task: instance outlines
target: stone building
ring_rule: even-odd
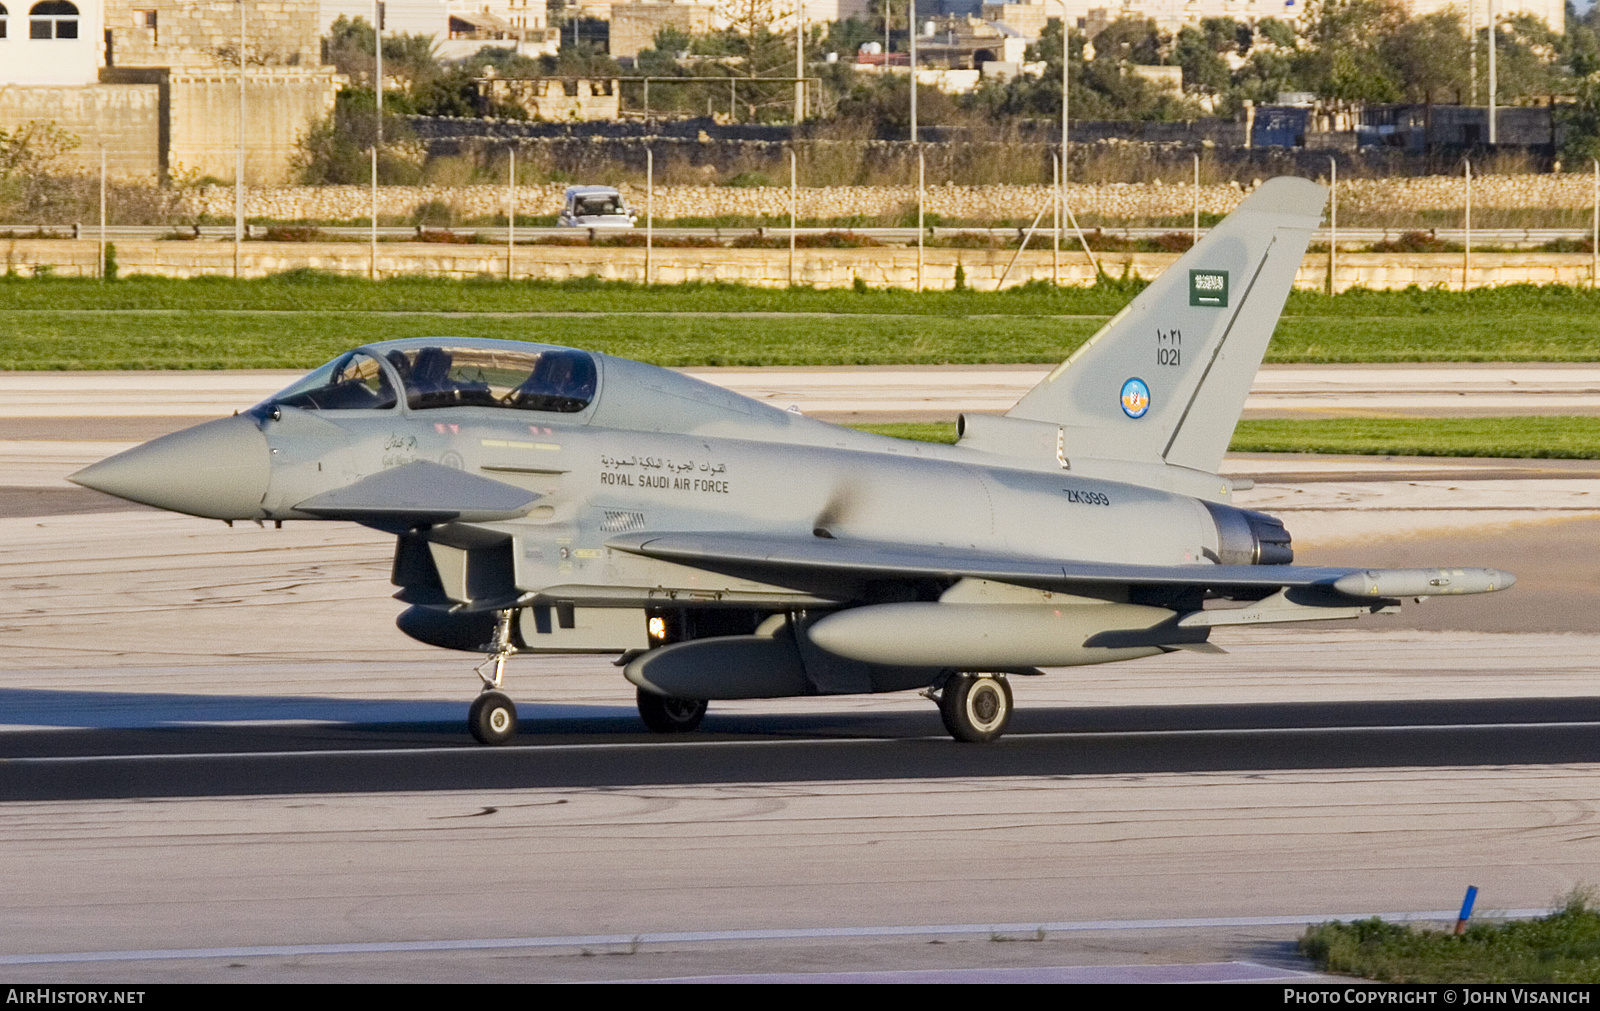
[[[108,66],[165,67],[175,71],[210,71],[227,64],[236,67],[240,40],[239,4],[230,0],[100,0],[104,3]],[[317,0],[248,0],[244,5],[244,43],[248,64],[271,67],[316,67],[320,65],[319,5]]]
[[[619,118],[620,82],[615,79],[554,78],[510,79],[487,77],[477,81],[480,96],[499,105],[514,105],[522,109],[531,120],[545,122],[615,121]]]
[[[633,0],[612,4],[610,14],[610,54],[613,59],[634,59],[642,49],[652,48],[656,34],[664,28],[673,27],[690,34],[703,34],[713,28],[714,9],[707,4],[688,2],[644,2]]]
[[[610,20],[610,56],[619,59],[633,59],[641,49],[652,47],[656,32],[669,25],[695,34],[726,27],[730,0],[583,0],[568,6],[581,8],[585,16]],[[772,15],[771,26],[775,32],[794,31],[796,10],[803,10],[807,24],[817,24],[855,17],[872,20],[869,0],[771,0],[768,6]]]
[[[331,67],[321,66],[318,0],[148,0],[39,0],[24,17],[0,13],[0,23],[26,21],[27,31],[0,31],[0,129],[15,129],[31,122],[52,123],[79,138],[73,156],[86,168],[98,168],[102,148],[117,175],[167,178],[174,173],[232,179],[235,173],[239,118],[240,10],[244,12],[246,180],[253,183],[280,182],[289,175],[298,140],[330,111],[342,79]]]

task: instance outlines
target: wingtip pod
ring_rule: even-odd
[[[1516,582],[1514,575],[1500,570],[1483,568],[1456,568],[1452,569],[1417,569],[1365,570],[1349,573],[1336,579],[1331,586],[1340,593],[1354,597],[1382,597],[1393,598],[1486,593],[1507,589]]]

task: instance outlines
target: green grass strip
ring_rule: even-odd
[[[1389,923],[1377,918],[1349,923],[1332,923],[1310,928],[1300,942],[1300,949],[1324,971],[1395,983],[1600,983],[1600,914],[1578,897],[1549,917],[1534,920],[1471,924],[1461,937],[1446,931]]]
[[[860,424],[847,426],[858,430],[875,434],[917,441],[951,444],[956,443],[956,426],[952,423],[886,423],[882,424]]]
[[[1536,417],[1431,418],[1247,419],[1237,425],[1229,450],[1236,452],[1310,453],[1369,455],[1578,459],[1600,459],[1600,416],[1540,416]],[[955,425],[901,423],[852,426],[879,434],[924,441],[954,443]]]
[[[762,317],[627,315],[571,317],[452,317],[424,314],[385,315],[331,311],[284,314],[196,312],[190,313],[8,313],[0,308],[0,369],[311,368],[356,345],[394,338],[424,336],[499,338],[581,347],[666,366],[719,365],[851,365],[916,363],[1053,362],[1094,332],[1098,321],[1022,317],[978,322],[957,318],[921,316]]]
[[[772,316],[633,314],[529,317],[334,310],[280,311],[10,311],[0,304],[0,369],[312,368],[344,350],[365,342],[408,336],[493,337],[583,347],[668,366],[718,365],[1049,364],[1061,361],[1101,326],[1100,317],[876,315]],[[1600,361],[1600,315],[1561,316],[1454,319],[1402,317],[1387,319],[1300,318],[1283,320],[1265,358],[1274,363],[1441,362],[1462,361]]]
[[[1412,456],[1600,459],[1600,416],[1518,416],[1514,417],[1440,418],[1245,419],[1238,424],[1229,448],[1236,452],[1313,453]]]
[[[124,308],[309,310],[666,312],[679,311],[910,313],[933,315],[1015,314],[1020,315],[1085,314],[1109,316],[1144,288],[1144,282],[1109,278],[1092,287],[1059,287],[1037,281],[1000,291],[933,291],[918,293],[903,289],[772,288],[723,283],[697,283],[646,286],[628,282],[581,278],[563,282],[401,277],[378,282],[299,269],[264,279],[127,277],[108,285],[89,279],[0,277],[0,307],[20,309],[105,309]],[[1355,289],[1330,297],[1315,291],[1293,291],[1288,298],[1285,315],[1353,318],[1411,316],[1595,315],[1600,312],[1600,291],[1586,287],[1510,285],[1462,292],[1416,288],[1388,291]]]
[[[355,344],[390,337],[436,335],[509,338],[592,348],[663,365],[805,365],[1055,363],[1066,357],[1141,288],[1137,283],[1110,282],[1087,290],[1032,284],[998,293],[769,289],[730,285],[645,286],[595,281],[548,283],[401,278],[379,283],[301,272],[263,280],[137,278],[105,285],[92,281],[0,278],[0,369],[311,368]],[[1522,286],[1461,293],[1412,291],[1292,295],[1265,359],[1277,363],[1480,361],[1600,361],[1600,296],[1586,289]]]

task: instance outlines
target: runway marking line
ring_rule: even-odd
[[[356,756],[384,757],[410,755],[465,754],[487,755],[552,751],[626,750],[663,747],[657,742],[612,743],[591,743],[548,745],[514,745],[489,748],[463,745],[408,748],[362,749],[358,748],[273,751],[26,757],[0,758],[0,766],[149,761],[206,760],[233,758],[274,758]],[[1094,739],[1129,737],[1197,737],[1235,735],[1318,734],[1361,732],[1400,732],[1445,730],[1564,729],[1600,727],[1600,721],[1554,721],[1518,723],[1481,723],[1260,728],[1129,731],[1063,731],[1006,735],[1008,740],[1057,738]],[[915,737],[888,737],[769,739],[718,741],[676,741],[667,746],[681,748],[761,747],[945,741],[943,734]],[[261,726],[260,722],[252,721],[249,726]]]
[[[636,984],[763,984],[876,983],[880,984],[953,983],[1238,983],[1338,979],[1296,969],[1269,966],[1243,961],[1209,963],[1166,963],[1123,965],[1094,965],[1026,968],[1022,967],[864,971],[795,972],[605,980],[609,983]]]
[[[1337,920],[1352,921],[1376,916],[1390,922],[1455,921],[1457,910],[1415,912],[1359,913],[1326,913],[1277,916],[1068,921],[1039,923],[977,924],[757,929],[446,940],[370,942],[25,954],[0,956],[0,965],[22,965],[221,958],[556,948],[619,945],[815,939],[844,939],[922,936],[1025,934],[1035,936],[1069,932],[1309,925]],[[1496,918],[1523,919],[1549,915],[1553,909],[1502,910]]]

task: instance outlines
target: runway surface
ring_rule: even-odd
[[[1260,482],[1238,501],[1286,518],[1301,561],[1376,565],[1484,564],[1516,571],[1520,584],[1507,595],[1431,602],[1364,622],[1218,632],[1226,656],[1176,655],[1013,680],[1019,707],[1012,734],[993,747],[960,746],[944,738],[933,706],[915,695],[718,703],[701,734],[659,739],[642,731],[628,685],[603,657],[514,658],[508,678],[525,726],[514,748],[477,749],[463,729],[475,658],[420,647],[393,628],[388,537],[339,524],[232,527],[122,505],[65,484],[67,472],[136,438],[138,420],[107,415],[100,443],[28,436],[0,444],[0,881],[0,978],[44,980],[585,980],[931,972],[924,980],[1292,978],[1307,967],[1292,951],[1304,924],[1323,917],[1449,910],[1476,883],[1482,910],[1544,909],[1596,874],[1600,827],[1600,469],[1582,462],[1230,457],[1228,471]]]
[[[461,725],[474,686],[469,657],[421,648],[393,630],[385,538],[341,525],[225,526],[147,511],[0,519],[0,758],[0,955],[646,933],[1272,916],[1447,909],[1470,882],[1490,908],[1543,908],[1594,873],[1600,770],[1595,555],[1571,547],[1600,535],[1594,518],[1527,521],[1510,550],[1585,589],[1565,608],[1533,613],[1555,629],[1506,633],[1405,630],[1413,616],[1450,616],[1469,601],[1441,601],[1354,626],[1221,633],[1226,656],[1181,655],[1017,680],[1017,730],[994,748],[963,747],[943,738],[932,706],[914,695],[718,704],[703,735],[663,740],[641,732],[627,685],[603,658],[517,658],[509,676],[526,724],[517,748],[476,749]],[[29,966],[27,979],[597,979],[750,973],[1249,962],[1291,969],[1297,925],[1082,931],[995,942],[985,935],[698,942],[565,948],[242,955]],[[1399,545],[1471,556],[1501,539],[1449,528]]]
[[[1600,413],[1600,366],[1538,362],[1422,365],[1267,365],[1261,369],[1245,407],[1245,417],[1311,417],[1348,415]],[[1049,365],[947,366],[696,368],[684,372],[780,407],[796,406],[806,413],[830,419],[893,420],[952,420],[959,412],[1004,412],[1050,371]],[[291,370],[196,371],[123,373],[22,372],[0,373],[0,435],[15,437],[20,419],[123,417],[191,419],[226,415],[261,401],[303,373]]]

